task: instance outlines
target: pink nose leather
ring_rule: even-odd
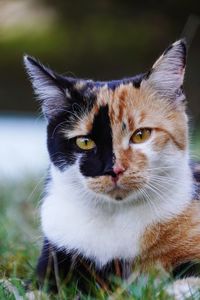
[[[113,170],[116,175],[120,175],[120,174],[124,173],[125,169],[124,167],[117,165],[116,164],[113,168]]]

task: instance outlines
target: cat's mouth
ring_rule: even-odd
[[[88,188],[94,191],[95,193],[102,194],[109,196],[113,199],[116,200],[121,201],[127,197],[132,193],[139,190],[139,188],[145,183],[143,182],[134,180],[124,176],[122,176],[119,178],[114,178],[110,176],[101,176],[97,177],[87,179],[87,184]]]

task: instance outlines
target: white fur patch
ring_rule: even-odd
[[[176,300],[196,299],[196,300],[200,299],[200,279],[196,277],[187,277],[189,278],[181,279],[177,280],[168,286],[166,292]]]
[[[42,228],[45,235],[51,242],[67,251],[74,250],[88,258],[94,259],[99,268],[114,258],[120,258],[131,260],[135,258],[140,252],[140,240],[147,227],[160,221],[164,221],[177,215],[183,211],[190,202],[192,189],[191,173],[189,169],[187,156],[179,150],[171,160],[171,167],[170,172],[173,182],[169,187],[162,182],[163,186],[160,186],[160,192],[153,192],[147,189],[145,193],[148,194],[146,201],[134,201],[142,199],[142,194],[138,193],[130,196],[126,199],[120,202],[115,201],[107,196],[98,195],[88,190],[84,187],[84,179],[78,169],[78,165],[71,166],[62,173],[57,168],[52,165],[51,170],[52,180],[47,188],[48,194],[44,200],[41,209]],[[162,158],[166,163],[169,156],[164,153]],[[158,162],[155,160],[152,166],[157,166],[156,173],[159,168]],[[148,197],[153,204],[149,206]],[[173,150],[168,148],[167,152]]]

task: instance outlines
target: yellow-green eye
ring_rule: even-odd
[[[137,130],[136,130],[134,134],[132,135],[131,140],[132,143],[137,144],[142,143],[146,141],[150,138],[151,134],[151,129],[147,128],[142,128]]]
[[[94,148],[95,148],[96,145],[95,144],[93,140],[87,137],[80,137],[76,138],[76,144],[80,149],[85,150],[90,150]]]

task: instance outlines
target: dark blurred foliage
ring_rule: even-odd
[[[55,22],[44,30],[27,31],[23,34],[17,34],[8,39],[2,39],[0,30],[0,108],[2,112],[20,111],[35,111],[37,106],[33,99],[32,92],[22,65],[22,53],[28,53],[39,58],[44,63],[64,74],[73,76],[103,80],[130,76],[148,70],[161,52],[172,42],[179,38],[190,15],[200,16],[200,1],[194,0],[143,1],[120,1],[108,0],[94,1],[90,0],[86,1],[76,0],[72,1],[60,0],[34,0],[34,6],[41,5],[55,12],[56,16]],[[189,50],[185,89],[189,100],[191,113],[198,119],[200,112],[200,30],[198,28]]]

